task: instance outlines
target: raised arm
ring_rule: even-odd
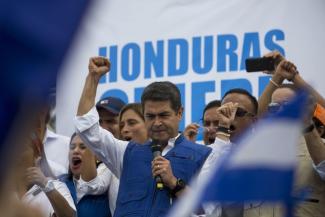
[[[95,100],[98,83],[101,76],[108,72],[110,68],[110,64],[107,58],[101,57],[94,57],[89,59],[89,70],[80,100],[77,113],[77,116],[74,121],[76,131],[87,147],[92,150],[101,161],[118,177],[120,177],[122,169],[124,152],[125,152],[128,142],[119,140],[113,136],[110,132],[100,127],[98,114],[95,107]]]
[[[323,161],[325,161],[325,145],[314,124],[313,119],[312,121],[314,111],[316,106],[316,102],[314,101],[317,100],[313,98],[312,102],[308,103],[308,106],[306,110],[305,127],[304,136],[309,153],[315,165],[317,165]]]
[[[274,92],[278,85],[282,84],[283,80],[284,82],[284,77],[280,74],[278,69],[277,67],[279,63],[285,59],[279,52],[275,51],[271,52],[263,56],[266,57],[272,57],[275,61],[275,70],[271,72],[264,72],[267,74],[272,74],[272,78],[271,78],[269,83],[268,84],[265,88],[261,96],[259,97],[258,102],[258,116],[262,115],[267,111],[268,105],[271,101],[271,97],[273,92]]]
[[[95,100],[97,88],[100,79],[102,75],[106,74],[110,69],[110,63],[108,59],[103,57],[91,57],[89,61],[89,67],[88,65],[89,72],[87,76],[86,80],[81,97],[79,103],[77,114],[79,116],[81,116],[87,113],[95,104]]]
[[[310,85],[304,80],[300,74],[296,74],[293,80],[294,85],[299,88],[303,88],[307,89],[310,93],[315,99],[318,103],[324,107],[325,107],[325,99]]]
[[[271,101],[271,98],[273,93],[283,82],[286,79],[290,81],[296,76],[296,66],[292,63],[286,60],[282,57],[281,58],[281,62],[277,65],[274,73],[269,83],[266,87],[262,94],[259,98],[258,103],[258,116],[262,116],[266,111],[267,113],[268,106]]]

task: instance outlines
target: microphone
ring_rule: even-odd
[[[158,140],[153,140],[151,146],[151,148],[153,155],[154,158],[158,156],[161,156],[162,152],[162,146]],[[160,190],[162,190],[164,186],[162,180],[161,176],[159,175],[155,177],[156,184],[156,188]]]

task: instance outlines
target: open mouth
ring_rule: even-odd
[[[75,167],[79,167],[82,162],[81,158],[79,157],[73,157],[72,160],[72,166]]]

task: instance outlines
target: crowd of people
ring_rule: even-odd
[[[324,123],[313,115],[316,105],[325,107],[325,99],[305,81],[293,63],[287,60],[277,52],[272,52],[267,55],[275,60],[275,70],[271,73],[273,77],[258,100],[246,90],[237,88],[229,90],[222,98],[209,102],[203,110],[202,123],[191,123],[180,133],[179,124],[183,116],[183,109],[180,92],[174,83],[164,81],[151,83],[143,91],[140,103],[125,104],[121,99],[111,96],[95,102],[97,87],[101,76],[110,71],[110,61],[103,57],[92,57],[89,61],[89,70],[74,120],[75,132],[70,138],[56,134],[45,127],[50,118],[48,107],[41,113],[34,130],[23,145],[14,168],[15,173],[11,178],[13,196],[24,204],[38,210],[40,216],[77,217],[94,216],[98,217],[147,216],[166,216],[170,208],[185,192],[191,190],[189,184],[195,176],[199,180],[204,177],[218,161],[235,147],[243,133],[254,134],[256,120],[270,113],[275,113],[279,111],[302,90],[308,91],[310,98],[305,110],[304,129],[301,134],[301,141],[297,146],[297,169],[293,197],[300,197],[294,193],[305,189],[309,190],[304,197],[298,198],[299,202],[295,209],[295,216],[325,216],[325,132]],[[247,201],[243,204],[204,204],[197,210],[193,212],[192,216],[243,216],[247,217],[268,216],[283,216],[283,210],[279,204],[271,204],[264,201],[254,202]],[[197,140],[197,135],[203,128],[203,145]]]

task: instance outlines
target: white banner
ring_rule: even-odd
[[[99,0],[94,2],[93,6],[86,17],[63,68],[61,76],[58,80],[57,95],[57,132],[70,136],[73,131],[73,118],[76,113],[78,103],[87,73],[88,57],[100,55],[109,57],[112,69],[107,76],[102,79],[97,92],[97,100],[104,96],[118,96],[126,102],[140,101],[141,93],[144,87],[154,81],[168,80],[177,84],[181,91],[185,114],[181,129],[187,124],[200,121],[204,106],[211,100],[220,99],[227,90],[237,87],[245,88],[258,98],[270,78],[262,73],[246,73],[245,68],[245,59],[249,57],[258,57],[274,49],[278,50],[290,60],[296,64],[303,77],[309,82],[324,96],[325,92],[323,63],[325,46],[325,1],[321,0],[310,1],[306,0],[297,1],[289,0],[280,1],[264,0],[230,0],[226,1],[216,0],[165,0],[161,1],[143,0],[134,1],[130,0]]]

